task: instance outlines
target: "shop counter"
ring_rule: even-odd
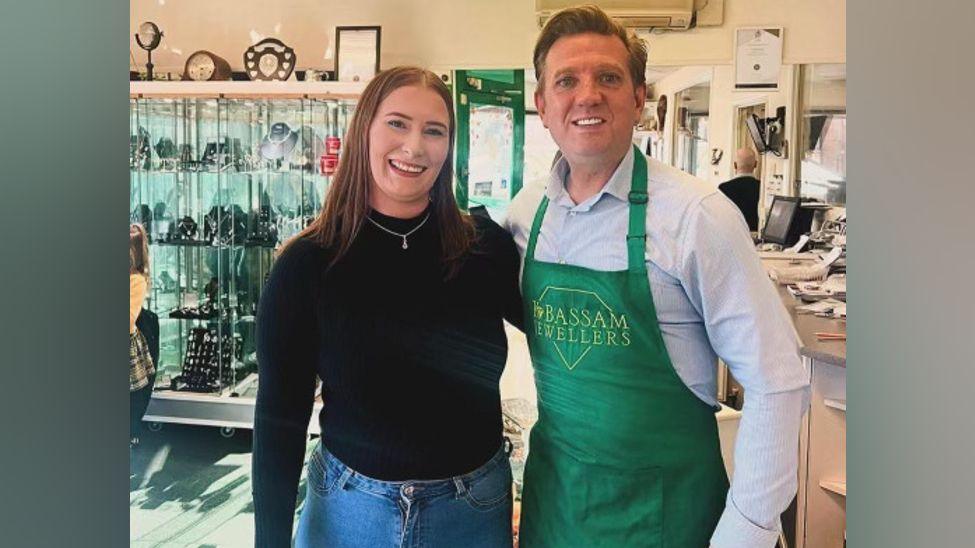
[[[817,332],[839,333],[846,334],[846,321],[835,319],[818,317],[811,314],[800,314],[795,311],[796,307],[805,304],[800,300],[795,298],[787,291],[783,285],[778,285],[777,288],[782,301],[789,313],[801,343],[800,354],[805,358],[834,366],[846,368],[846,341],[819,341],[816,336]]]
[[[847,334],[846,321],[796,313],[795,308],[805,303],[790,294],[783,285],[778,285],[777,290],[790,316],[801,343],[803,363],[810,376],[811,392],[809,405],[800,430],[799,457],[799,475],[795,527],[788,535],[797,548],[819,548],[843,546],[846,526],[846,364],[847,340],[817,340],[816,332]],[[766,266],[774,264],[773,260],[763,259]]]

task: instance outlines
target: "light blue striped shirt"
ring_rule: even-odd
[[[701,400],[716,406],[716,366],[719,355],[745,390],[745,402],[735,447],[734,472],[725,510],[711,540],[714,547],[774,547],[780,527],[779,516],[790,503],[797,489],[798,440],[801,417],[808,402],[808,375],[799,356],[798,337],[774,287],[765,274],[739,210],[725,196],[705,182],[648,157],[647,260],[651,291],[665,345],[678,375]],[[601,191],[584,202],[576,205],[563,187],[570,167],[563,157],[553,167],[548,183],[527,185],[512,202],[505,223],[524,257],[532,221],[544,194],[550,200],[536,244],[536,260],[576,265],[603,271],[627,269],[628,202],[634,154],[632,147]]]

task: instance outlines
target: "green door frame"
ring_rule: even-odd
[[[513,70],[459,70],[455,72],[454,96],[456,112],[456,125],[455,194],[459,207],[466,211],[469,207],[470,112],[472,105],[487,105],[511,108],[513,112],[513,143],[510,190],[509,199],[513,198],[523,186],[525,105],[524,100],[524,69]]]

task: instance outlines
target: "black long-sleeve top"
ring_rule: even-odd
[[[257,321],[259,379],[253,449],[253,490],[256,520],[256,544],[260,547],[289,546],[307,428],[313,405],[316,374],[323,381],[322,444],[345,464],[364,475],[383,480],[436,479],[470,472],[488,460],[500,446],[502,432],[499,383],[508,352],[502,317],[521,327],[522,310],[518,284],[519,256],[510,235],[492,221],[474,217],[479,239],[456,276],[444,281],[438,225],[433,217],[408,238],[408,249],[402,249],[402,240],[366,222],[347,255],[329,270],[330,251],[308,240],[295,242],[277,258],[261,297]],[[370,217],[391,230],[402,234],[417,226],[424,216],[399,220],[373,212]]]

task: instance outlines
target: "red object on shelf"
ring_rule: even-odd
[[[338,156],[340,152],[341,148],[341,138],[334,136],[328,136],[325,140],[325,154]]]
[[[320,161],[320,173],[323,175],[330,176],[334,174],[337,168],[338,162],[338,154],[330,154],[326,153],[321,156]]]

